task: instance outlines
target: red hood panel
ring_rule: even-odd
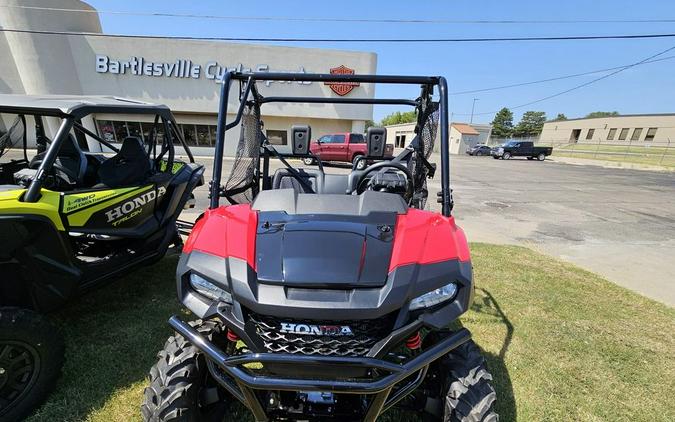
[[[450,260],[458,260],[464,262],[471,260],[467,241],[463,230],[456,225],[453,217],[445,217],[437,213],[409,208],[407,214],[398,216],[395,231],[395,236],[392,254],[389,267],[390,272],[400,266],[412,264],[428,264]]]
[[[258,216],[256,212],[251,209],[250,204],[240,204],[242,205],[223,206],[216,209],[208,209],[196,223],[183,249],[184,254],[195,250],[222,257],[233,257],[246,260],[251,268],[256,269],[255,250],[255,245]]]

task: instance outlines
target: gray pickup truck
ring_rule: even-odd
[[[490,151],[494,159],[510,159],[513,157],[525,157],[529,160],[536,158],[537,160],[542,161],[548,156],[552,154],[552,147],[546,147],[534,146],[533,142],[517,141],[509,141],[504,144],[494,148]]]

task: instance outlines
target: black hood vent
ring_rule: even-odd
[[[372,213],[364,217],[320,215],[296,215],[290,216],[284,213],[264,212],[259,215],[259,224],[256,241],[256,252],[258,279],[261,283],[277,284],[291,287],[338,288],[380,287],[385,284],[393,245],[394,228],[396,217],[396,213]]]

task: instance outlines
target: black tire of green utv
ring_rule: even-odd
[[[0,422],[21,420],[26,417],[43,402],[49,393],[53,390],[60,375],[64,360],[64,344],[63,339],[57,330],[42,315],[30,310],[12,307],[0,308],[0,365],[3,369],[3,375],[12,375],[11,368],[4,367],[3,360],[3,355],[19,350],[31,363],[31,373],[27,379],[25,372],[26,366],[22,367],[19,379],[24,383],[23,390],[13,398],[8,407],[0,410]],[[4,386],[8,387],[8,380],[5,378]],[[4,388],[0,388],[1,395]]]
[[[499,419],[494,407],[496,400],[496,393],[490,382],[493,378],[487,369],[485,360],[476,344],[470,340],[449,353],[444,367],[447,375],[444,402],[443,422],[495,422]]]
[[[161,422],[169,421],[192,422],[210,420],[223,420],[224,413],[218,413],[226,407],[227,403],[222,403],[221,409],[217,409],[214,413],[204,414],[199,407],[200,391],[205,378],[209,376],[205,358],[198,349],[179,334],[175,334],[167,339],[163,349],[158,354],[158,361],[150,370],[148,377],[150,384],[144,391],[144,399],[140,409],[144,421]],[[204,336],[211,339],[213,334],[219,333],[222,327],[214,321],[203,321],[199,320],[189,323],[194,327]]]

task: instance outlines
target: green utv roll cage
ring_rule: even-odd
[[[176,125],[170,110],[165,106],[112,97],[0,95],[0,117],[13,123],[7,132],[0,136],[0,155],[11,158],[0,162],[0,318],[0,420],[20,420],[42,401],[55,384],[63,361],[63,340],[42,314],[62,307],[70,300],[102,284],[162,258],[171,246],[182,246],[178,217],[185,206],[191,202],[193,189],[203,183],[203,166],[196,164]],[[84,119],[94,114],[105,114],[106,117],[138,115],[152,127],[146,135],[128,136],[115,146],[95,129],[86,128]],[[28,126],[33,124],[38,152],[32,159],[27,152]],[[95,142],[108,148],[109,154],[88,151],[88,142]],[[181,161],[175,156],[174,143],[183,147],[189,160]],[[8,149],[22,143],[21,159],[11,159],[16,152],[7,153]],[[50,141],[47,125],[58,127]]]

